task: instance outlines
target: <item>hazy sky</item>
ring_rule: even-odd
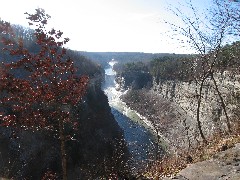
[[[77,50],[94,52],[92,51],[104,52],[108,51],[119,52],[144,52],[159,53],[163,52],[174,53],[188,53],[186,49],[181,48],[179,44],[175,41],[166,36],[166,32],[169,30],[163,22],[165,20],[172,22],[179,21],[166,9],[172,6],[179,7],[178,2],[182,2],[185,0],[126,0],[44,0],[0,0],[0,17],[4,20],[9,21],[12,23],[19,24],[27,26],[27,21],[24,12],[34,13],[36,8],[43,8],[52,17],[50,21],[49,26],[59,29],[64,32],[65,37],[69,37],[70,41],[67,46],[72,49]],[[202,9],[208,6],[211,0],[192,0],[193,4]],[[188,13],[185,9],[181,9],[183,13]]]

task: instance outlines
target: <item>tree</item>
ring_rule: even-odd
[[[34,26],[36,44],[39,48],[38,53],[32,53],[24,47],[23,41],[20,37],[16,40],[12,26],[8,23],[1,20],[0,24],[1,42],[4,46],[3,50],[12,56],[12,63],[2,63],[0,71],[0,100],[1,104],[0,109],[0,120],[1,126],[11,127],[11,128],[36,131],[41,130],[47,130],[55,132],[60,141],[61,158],[63,178],[65,180],[67,179],[67,163],[65,142],[67,135],[65,131],[67,123],[75,129],[78,123],[73,120],[71,113],[71,108],[79,103],[86,90],[88,82],[88,76],[77,76],[73,60],[66,55],[66,50],[63,46],[70,40],[67,38],[62,38],[63,33],[54,29],[47,31],[46,27],[49,17],[43,9],[36,9],[36,13],[32,14],[26,13],[28,21],[30,20],[29,25]],[[20,71],[21,76],[18,75]]]
[[[196,51],[197,55],[195,59],[193,59],[190,67],[191,71],[191,81],[193,80],[198,85],[196,90],[197,94],[197,107],[196,118],[199,131],[201,137],[206,143],[206,139],[203,133],[200,118],[200,109],[202,102],[203,89],[206,84],[210,79],[218,96],[220,100],[221,106],[225,115],[228,132],[231,132],[231,127],[226,105],[222,94],[220,91],[219,84],[217,84],[216,75],[219,71],[219,70],[217,65],[221,56],[222,50],[222,46],[227,42],[231,42],[230,34],[235,36],[234,37],[239,39],[239,11],[234,11],[237,9],[236,6],[232,6],[231,2],[214,0],[213,2],[213,6],[208,10],[207,14],[200,14],[198,10],[195,8],[190,0],[188,4],[188,8],[192,11],[192,15],[186,15],[181,12],[179,8],[172,9],[172,12],[182,20],[183,25],[174,24],[167,22],[173,29],[173,30],[178,32],[184,37],[180,42],[187,43]]]

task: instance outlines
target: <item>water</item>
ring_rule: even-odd
[[[124,137],[128,147],[131,157],[129,161],[131,169],[135,172],[140,171],[142,167],[146,167],[148,163],[155,159],[156,145],[153,136],[148,127],[143,121],[141,117],[133,110],[127,107],[125,103],[121,101],[120,96],[126,92],[118,90],[119,89],[118,85],[115,81],[115,73],[112,68],[116,61],[112,61],[109,63],[110,67],[105,70],[105,82],[103,86],[103,90],[108,97],[109,104],[111,107],[112,113],[119,125],[124,131]]]

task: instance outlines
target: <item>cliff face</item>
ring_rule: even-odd
[[[89,86],[87,93],[82,102],[78,107],[71,109],[72,117],[77,119],[79,123],[78,130],[74,131],[67,127],[66,128],[66,133],[73,135],[73,139],[69,139],[66,144],[67,148],[68,168],[68,179],[90,179],[110,174],[111,173],[120,174],[125,174],[125,164],[127,156],[127,149],[123,137],[123,132],[115,121],[108,104],[107,98],[100,87],[100,82],[97,82]],[[15,179],[21,179],[25,178],[30,179],[40,179],[48,170],[55,172],[61,177],[60,150],[59,140],[51,132],[45,131],[32,132],[28,131],[16,132],[12,129],[0,127],[0,167],[2,167],[0,171],[2,177],[12,177]]]
[[[190,83],[186,82],[167,81],[158,84],[154,83],[153,90],[165,99],[169,100],[178,110],[181,115],[185,120],[185,122],[180,124],[185,127],[189,134],[193,134],[196,129],[197,96],[199,89],[199,85],[193,82]],[[219,133],[227,131],[226,119],[220,99],[218,94],[215,88],[213,83],[208,79],[205,83],[203,87],[202,100],[200,110],[200,119],[203,131],[206,136],[209,136],[215,133]],[[217,83],[222,96],[226,105],[227,112],[229,117],[234,121],[237,104],[237,95],[240,89],[239,77],[233,79],[227,74],[217,74]],[[234,122],[231,123],[234,125]]]
[[[199,85],[194,82],[187,82],[167,81],[165,82],[161,82],[158,84],[154,83],[153,90],[163,97],[163,98],[167,99],[172,102],[176,103],[176,105],[180,106],[187,114],[189,116],[196,119],[197,100],[197,96],[199,89]],[[209,121],[213,120],[214,121],[223,120],[225,117],[222,111],[221,102],[212,82],[208,79],[203,86],[202,100],[200,114],[200,118],[204,121]],[[219,74],[217,81],[218,86],[224,100],[227,106],[228,112],[230,116],[233,115],[234,104],[237,103],[235,98],[240,89],[239,79],[232,79],[227,76],[220,76]]]
[[[153,86],[150,90],[144,89],[136,91],[130,91],[122,98],[130,107],[138,111],[142,115],[152,122],[153,127],[158,131],[166,142],[174,149],[187,149],[195,146],[201,140],[197,126],[196,116],[197,112],[197,102],[199,87],[199,85],[194,82],[172,81],[160,81],[156,84],[156,80],[153,80]],[[208,78],[203,87],[202,96],[202,100],[200,108],[200,119],[204,136],[209,137],[217,133],[223,133],[227,131],[226,118],[221,103],[220,99],[212,81]],[[231,78],[230,74],[224,73],[226,74],[217,74],[215,75],[218,86],[226,106],[227,112],[230,119],[232,128],[236,128],[235,125],[239,123],[237,120],[239,101],[239,94],[240,90],[239,77]]]

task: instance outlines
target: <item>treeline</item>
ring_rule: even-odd
[[[108,66],[108,62],[112,60],[112,59],[116,60],[120,64],[132,63],[139,62],[149,62],[153,59],[166,56],[178,56],[183,57],[187,55],[163,53],[152,53],[134,52],[84,52],[80,51],[79,53],[91,59],[95,62],[102,65],[102,67],[106,67]]]
[[[204,61],[200,60],[202,55],[173,55],[171,56],[166,56],[150,59],[152,60],[141,62],[120,63],[114,64],[114,69],[117,73],[117,77],[125,77],[125,86],[131,86],[131,83],[135,82],[144,83],[146,85],[150,85],[153,78],[158,85],[160,81],[163,82],[171,80],[177,81],[190,82],[202,77],[202,74],[206,72],[208,67],[208,61]],[[240,61],[239,63],[240,53],[240,42],[238,41],[231,44],[228,44],[224,46],[219,50],[217,59],[214,66],[211,70],[215,73],[222,73],[225,71],[227,71],[233,75],[239,74],[239,69]],[[209,53],[207,58],[211,59],[214,53]],[[144,86],[139,84],[139,88]],[[142,80],[137,81],[141,78]],[[137,87],[136,85],[133,87]]]
[[[27,50],[33,54],[34,54],[39,52],[41,47],[36,43],[35,31],[32,29],[24,27],[20,25],[11,25],[14,36],[7,35],[7,34],[2,37],[6,38],[10,38],[8,39],[14,42],[21,40],[21,44],[22,43],[24,48],[29,49]],[[93,61],[89,58],[85,56],[81,53],[78,51],[67,49],[67,56],[68,56],[72,59],[73,59],[75,67],[77,68],[77,74],[81,75],[86,74],[87,74],[91,77],[102,74],[103,70],[101,66],[97,63]],[[5,51],[0,51],[0,59],[2,63],[8,63],[15,62],[22,57],[13,56]],[[4,44],[0,43],[0,49],[4,49]],[[61,51],[61,47],[60,49],[57,51]]]
[[[194,55],[172,55],[170,56],[165,56],[152,59],[147,62],[134,62],[123,64],[124,63],[119,63],[115,64],[113,68],[117,73],[117,77],[118,83],[122,83],[124,82],[120,82],[121,76],[125,79],[123,87],[130,87],[130,86],[135,89],[139,89],[145,87],[151,87],[153,79],[154,79],[158,84],[161,78],[161,81],[172,80],[182,80],[186,79],[186,75],[184,71],[186,70],[186,66],[188,66],[183,62],[188,58],[186,57],[191,57]]]

